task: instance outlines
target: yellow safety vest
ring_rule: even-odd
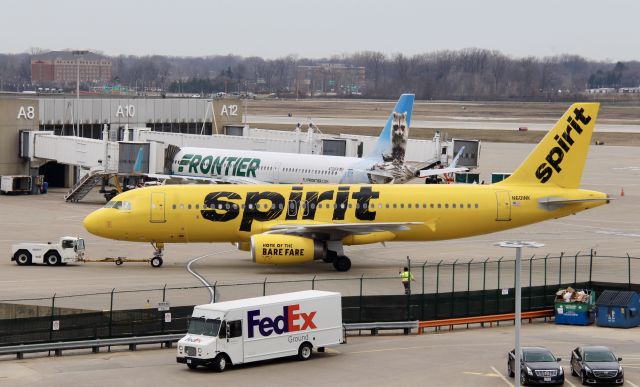
[[[405,271],[401,273],[401,278],[402,282],[407,282],[414,279],[413,275],[408,271]]]

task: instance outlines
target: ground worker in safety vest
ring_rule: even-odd
[[[404,267],[402,272],[400,272],[401,280],[403,284],[405,292],[408,296],[411,292],[410,286],[410,282],[412,281],[416,282],[414,277],[410,272],[408,267]]]

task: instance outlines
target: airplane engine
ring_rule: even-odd
[[[253,262],[261,264],[296,264],[325,258],[327,253],[326,244],[323,242],[308,238],[298,236],[267,234],[259,234],[251,237],[251,255]]]

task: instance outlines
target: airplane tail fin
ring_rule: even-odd
[[[140,147],[138,151],[136,159],[133,170],[134,173],[141,173],[142,171],[142,166],[143,158],[144,154],[143,147]]]
[[[395,161],[404,162],[404,158],[413,108],[415,94],[402,94],[398,100],[385,125],[381,132],[374,149],[366,158],[382,161]]]
[[[503,185],[535,185],[539,184],[552,185],[565,188],[578,188],[579,186],[599,108],[599,103],[576,103],[571,106],[557,123],[547,134],[512,175],[498,184]]]

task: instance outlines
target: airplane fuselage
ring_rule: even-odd
[[[176,175],[209,178],[227,178],[232,177],[252,179],[266,183],[283,184],[311,184],[370,183],[368,172],[377,163],[374,159],[306,154],[281,153],[260,151],[219,149],[189,147],[181,149],[174,158],[172,165],[172,174]]]
[[[341,241],[346,245],[384,241],[423,241],[451,239],[495,232],[573,214],[605,203],[606,194],[595,191],[537,186],[459,185],[220,185],[193,185],[189,186],[163,186],[143,188],[118,195],[107,207],[94,212],[84,221],[88,231],[108,238],[129,241],[176,243],[197,242],[248,242],[251,236],[270,231],[275,225],[352,224],[371,224],[383,222],[416,222],[403,231],[347,235]],[[558,197],[565,199],[595,199],[556,206],[544,206],[541,201]]]

